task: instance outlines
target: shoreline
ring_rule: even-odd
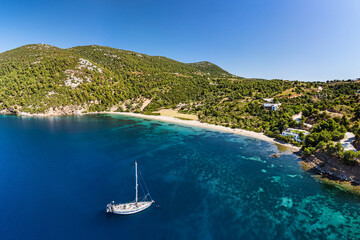
[[[273,138],[269,137],[264,134],[242,129],[233,129],[228,127],[212,124],[207,123],[203,123],[198,120],[184,120],[174,117],[170,116],[152,115],[147,115],[139,113],[125,112],[90,112],[86,113],[78,113],[71,116],[95,115],[99,114],[118,115],[133,117],[152,120],[171,123],[201,128],[216,131],[235,134],[257,139],[275,144],[276,145],[285,147],[289,151],[293,153],[297,152],[302,148],[286,143],[282,143]],[[360,186],[354,186],[351,181],[347,181],[336,179],[336,180],[326,174],[320,172],[316,173],[312,172],[311,174],[308,170],[315,167],[314,162],[302,159],[299,163],[304,172],[309,172],[314,178],[323,183],[334,186],[343,190],[355,193],[355,194],[360,195]],[[23,113],[18,116],[31,117],[58,117],[58,115],[38,114],[33,114]]]
[[[202,128],[223,132],[235,134],[253,138],[268,142],[288,148],[292,152],[296,152],[300,150],[300,147],[295,146],[287,143],[280,142],[273,138],[267,136],[262,133],[259,133],[247,130],[241,129],[234,129],[227,127],[213,124],[205,123],[201,122],[197,120],[184,120],[169,116],[146,115],[141,113],[121,112],[92,112],[88,113],[84,113],[80,115],[103,114],[110,114],[128,116],[141,118],[160,121],[165,122],[176,123],[174,124],[184,125]]]
[[[235,129],[223,126],[212,124],[200,122],[199,120],[184,120],[174,117],[170,116],[152,115],[147,115],[139,113],[125,112],[102,111],[104,112],[90,112],[86,113],[78,112],[76,114],[62,115],[53,115],[41,113],[32,114],[23,112],[17,113],[18,116],[31,117],[47,117],[70,116],[81,116],[85,115],[106,114],[110,114],[128,116],[159,121],[166,122],[174,123],[175,124],[184,125],[202,128],[223,132],[235,134],[257,139],[275,144],[275,145],[284,147],[288,150],[292,152],[298,152],[301,148],[288,143],[284,143],[277,140],[273,138],[267,136],[262,133],[236,128]],[[12,113],[6,113],[2,112],[1,114],[14,114]]]
[[[359,196],[360,196],[360,185],[355,184],[354,185],[352,181],[342,179],[338,176],[335,176],[327,172],[323,172],[318,166],[311,161],[308,161],[308,159],[302,159],[299,163],[299,164],[303,171],[308,173],[315,179],[321,182],[322,183],[333,186],[343,191],[345,191],[350,192]]]

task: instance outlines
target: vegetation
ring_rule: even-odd
[[[151,56],[134,52],[92,45],[63,49],[43,44],[32,44],[15,49],[0,54],[0,110],[13,112],[44,113],[61,109],[67,106],[74,106],[84,111],[129,111],[149,114],[161,108],[176,109],[182,113],[198,114],[200,121],[264,133],[269,136],[298,145],[302,145],[304,155],[310,155],[317,151],[323,151],[341,158],[347,163],[352,164],[359,157],[354,153],[347,153],[335,142],[343,138],[345,132],[352,131],[358,140],[360,136],[360,114],[359,95],[357,91],[360,87],[359,79],[355,80],[319,82],[305,82],[280,80],[248,79],[232,75],[214,64],[207,62],[192,63],[188,64],[175,61],[165,57]],[[280,134],[289,127],[293,128],[309,130],[310,134],[306,136],[299,132],[304,141],[300,143],[296,142],[290,137],[284,137]],[[282,103],[276,112],[263,107],[266,98],[272,98],[273,103]],[[300,121],[293,120],[293,116],[302,112]]]

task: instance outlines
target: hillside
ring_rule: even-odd
[[[205,61],[200,61],[202,62],[190,63],[188,65],[192,66],[197,69],[201,72],[203,73],[207,73],[209,75],[216,76],[216,75],[225,77],[229,77],[230,75],[229,73],[222,69],[218,66],[212,63]]]
[[[201,121],[266,133],[277,136],[288,127],[298,127],[298,123],[291,118],[295,114],[304,112],[302,122],[317,123],[330,117],[345,116],[352,121],[356,120],[354,112],[359,100],[357,92],[359,81],[336,81],[325,83],[276,80],[248,79],[237,77],[209,62],[183,63],[164,57],[154,56],[123,50],[93,45],[63,49],[44,44],[33,44],[20,47],[0,54],[0,110],[7,112],[46,113],[53,115],[71,114],[82,112],[111,111],[151,112],[162,108],[174,108],[181,103],[181,112],[196,114]],[[282,102],[280,111],[269,111],[261,106],[265,98],[273,98],[273,102]]]
[[[97,46],[85,46],[68,49],[62,49],[43,44],[34,44],[25,46],[9,51],[0,54],[0,98],[1,108],[5,109],[14,107],[30,113],[45,112],[52,108],[59,108],[70,105],[77,106],[77,108],[92,111],[99,111],[108,110],[128,99],[149,98],[155,98],[155,104],[163,106],[197,98],[202,85],[209,85],[210,79],[231,76],[229,73],[212,64],[207,67],[178,62],[164,57],[150,56],[129,51]]]
[[[155,110],[161,107],[172,107],[184,102],[218,101],[230,94],[231,98],[240,99],[261,91],[263,96],[269,96],[282,91],[291,87],[293,83],[281,81],[247,80],[230,74],[212,63],[204,62],[186,64],[165,57],[151,56],[129,51],[92,45],[63,49],[44,44],[30,44],[0,54],[0,108],[4,111],[32,113],[67,114],[90,111],[123,110],[137,111],[144,110],[144,102],[150,103],[145,110]]]

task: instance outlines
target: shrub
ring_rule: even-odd
[[[315,151],[316,150],[315,147],[305,147],[302,152],[305,156],[308,156],[312,155]]]
[[[344,164],[349,165],[355,165],[357,163],[356,158],[357,160],[358,154],[356,152],[352,151],[345,151],[343,154],[342,161],[343,159]]]

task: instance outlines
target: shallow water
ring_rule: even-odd
[[[275,158],[268,156],[279,151],[274,144],[246,137],[196,128],[118,115],[96,115],[94,116],[47,118],[23,118],[11,116],[0,116],[0,239],[357,239],[360,232],[360,198],[331,186],[322,184],[300,169],[296,155],[290,154]],[[112,200],[126,202],[134,199],[134,163],[136,159],[156,204],[144,212],[130,216],[106,215],[105,205]]]

